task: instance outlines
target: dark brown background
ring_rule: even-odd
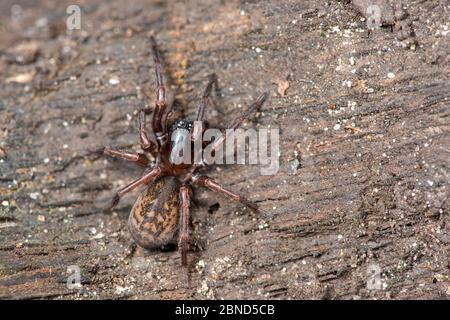
[[[448,226],[449,136],[448,1],[404,1],[415,34],[400,42],[392,21],[369,35],[357,1],[289,1],[2,1],[0,32],[0,201],[0,298],[245,298],[325,298],[342,299],[365,298],[449,298],[449,239]],[[193,250],[190,254],[192,289],[182,289],[179,253],[175,251],[149,253],[139,249],[132,259],[123,259],[131,238],[126,227],[127,215],[138,193],[127,196],[111,216],[100,213],[116,189],[140,175],[141,170],[119,160],[107,159],[100,152],[106,144],[137,150],[136,113],[142,102],[154,98],[154,77],[147,38],[153,31],[163,51],[166,73],[179,109],[192,116],[209,72],[217,72],[221,89],[207,115],[213,125],[225,125],[263,90],[270,89],[270,99],[246,127],[280,127],[280,171],[274,176],[260,176],[258,166],[230,166],[210,169],[209,174],[234,190],[249,196],[272,215],[267,220],[232,202],[205,191],[197,191],[193,213]],[[82,30],[66,34],[66,6],[76,3],[82,7]],[[79,265],[82,275],[82,290],[66,289],[67,266]],[[374,266],[380,267],[383,290],[367,290],[368,272]],[[290,83],[284,97],[277,92],[279,80]],[[110,84],[110,78],[119,78],[120,84]]]

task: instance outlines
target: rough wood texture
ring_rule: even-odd
[[[449,136],[448,1],[403,1],[415,32],[414,41],[400,42],[388,26],[369,34],[357,8],[347,1],[140,1],[19,1],[22,11],[9,0],[0,3],[0,71],[0,298],[164,298],[323,298],[342,299],[365,298],[449,298]],[[124,198],[113,215],[100,213],[116,189],[139,175],[141,169],[121,161],[108,159],[101,154],[102,146],[111,145],[138,150],[137,109],[154,98],[154,77],[147,36],[153,31],[163,51],[166,73],[179,108],[192,117],[209,74],[217,72],[222,95],[216,95],[206,115],[214,126],[230,122],[234,114],[265,89],[270,89],[270,98],[257,118],[246,126],[281,128],[280,169],[275,176],[260,176],[258,166],[229,166],[209,171],[215,179],[248,196],[272,214],[264,220],[241,206],[206,191],[197,191],[193,213],[194,239],[190,254],[192,289],[183,289],[178,251],[137,252],[131,259],[125,258],[131,238],[125,222],[138,192]],[[66,5],[76,3],[82,7],[82,30],[65,34]],[[70,265],[80,266],[82,288],[69,290],[66,285]],[[367,290],[368,272],[378,266],[383,287],[379,290]]]

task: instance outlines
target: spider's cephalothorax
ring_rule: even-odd
[[[107,155],[118,157],[134,162],[146,168],[144,175],[117,191],[108,210],[116,206],[123,195],[142,185],[147,186],[133,206],[128,222],[129,229],[133,238],[139,246],[149,249],[157,248],[174,242],[178,234],[178,244],[180,251],[186,286],[188,279],[188,272],[187,255],[189,240],[189,213],[192,191],[191,186],[196,185],[206,187],[240,202],[258,212],[257,205],[243,197],[223,187],[209,177],[196,173],[201,167],[195,164],[175,164],[171,159],[171,155],[178,142],[177,137],[171,137],[173,132],[178,129],[184,129],[191,133],[189,143],[194,142],[201,138],[203,125],[197,128],[196,124],[203,123],[204,112],[209,102],[209,97],[213,86],[217,81],[215,75],[211,75],[205,90],[194,122],[184,119],[177,120],[170,126],[168,125],[171,112],[166,104],[166,98],[160,59],[155,39],[150,36],[150,41],[154,62],[156,76],[157,90],[155,105],[152,120],[152,131],[153,139],[149,138],[145,128],[145,111],[141,110],[139,114],[139,131],[140,145],[143,151],[152,154],[155,159],[154,163],[150,163],[144,153],[132,153],[107,147],[104,151]],[[244,113],[235,119],[229,128],[236,129],[256,110],[263,104],[267,97],[266,93],[257,98]],[[211,150],[215,151],[220,148],[228,136],[224,135],[211,143]]]

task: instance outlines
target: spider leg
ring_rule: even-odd
[[[194,177],[193,181],[197,184],[201,186],[205,187],[211,190],[222,194],[234,200],[243,204],[256,212],[262,212],[262,210],[258,208],[257,204],[240,195],[236,194],[222,186],[216,182],[212,179],[206,176]]]
[[[209,98],[212,90],[212,86],[215,85],[217,89],[217,78],[216,74],[212,73],[208,78],[208,82],[206,87],[203,93],[201,104],[199,106],[197,112],[196,121],[202,121],[204,117],[204,114],[205,110],[209,103]]]
[[[169,122],[174,112],[172,111],[174,110],[169,110],[165,115],[163,119],[163,124],[164,124],[163,128],[164,132],[168,132],[169,128]]]
[[[124,262],[125,261],[128,261],[132,259],[133,256],[137,249],[137,245],[136,242],[132,241],[128,246],[123,257]]]
[[[179,224],[180,224],[179,244],[179,248],[181,251],[181,257],[183,272],[184,283],[186,288],[189,286],[189,276],[188,267],[187,254],[189,243],[189,221],[191,196],[192,192],[191,188],[188,185],[184,184],[180,188],[180,196],[181,208],[180,219]]]
[[[105,147],[104,152],[104,154],[114,157],[116,157],[124,159],[128,161],[134,162],[139,165],[145,167],[147,166],[149,161],[147,157],[143,154],[139,153],[137,154],[121,150],[113,149],[109,147]]]
[[[105,209],[105,211],[109,211],[119,203],[121,197],[125,194],[133,190],[137,187],[143,184],[149,185],[147,184],[149,184],[158,178],[162,175],[162,171],[159,167],[155,167],[149,172],[145,174],[141,177],[135,180],[126,186],[117,191],[113,198],[111,203],[110,206]]]
[[[145,128],[145,112],[142,108],[139,113],[138,121],[139,133],[140,145],[142,150],[149,152],[153,155],[156,150],[156,146],[149,138]]]
[[[265,92],[256,99],[249,107],[249,108],[233,121],[233,123],[228,128],[234,130],[241,126],[244,121],[249,118],[251,114],[261,107],[263,103],[264,103],[268,96],[268,92]],[[211,147],[211,151],[217,151],[225,141],[227,137],[227,135],[222,135],[221,137],[216,140],[213,141]]]
[[[201,121],[203,121],[204,117],[205,110],[209,103],[209,97],[211,93],[213,84],[217,87],[217,77],[214,73],[209,76],[209,79],[206,87],[203,93],[202,99],[197,111],[196,121],[194,122],[194,126],[192,130],[192,134],[191,137],[192,141],[193,141],[199,138],[202,130],[202,125]]]
[[[155,104],[155,109],[153,114],[152,123],[152,128],[157,140],[158,148],[166,144],[168,139],[168,135],[167,132],[163,126],[163,117],[165,113],[166,109],[166,98],[164,82],[161,69],[161,64],[159,52],[157,46],[156,41],[152,35],[150,38],[150,42],[154,63],[156,79],[157,88],[157,92]]]

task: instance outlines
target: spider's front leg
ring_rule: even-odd
[[[194,122],[194,126],[192,130],[192,134],[191,137],[192,141],[194,141],[200,138],[200,136],[203,132],[202,133],[203,122],[205,110],[209,103],[209,99],[212,89],[212,88],[214,84],[217,90],[217,77],[214,73],[209,76],[209,79],[206,87],[203,93],[202,99],[197,111],[196,121]]]
[[[156,138],[159,149],[167,143],[168,139],[168,135],[166,126],[164,124],[164,116],[166,113],[166,108],[167,106],[165,90],[164,81],[162,74],[160,57],[156,42],[156,41],[152,35],[150,38],[151,49],[153,57],[156,79],[157,91],[156,95],[155,108],[153,115],[152,122],[152,126],[153,132]]]
[[[145,128],[145,112],[142,108],[139,113],[138,121],[139,133],[140,145],[142,150],[148,152],[154,156],[157,149],[157,147],[149,138]]]
[[[189,287],[189,277],[188,266],[187,255],[189,244],[189,227],[190,205],[192,193],[191,189],[188,185],[184,184],[180,187],[180,202],[181,208],[179,226],[179,249],[181,252],[181,257],[183,272],[183,279],[185,287]]]
[[[268,96],[267,92],[261,95],[250,105],[248,109],[235,119],[228,129],[230,129],[234,130],[240,127],[244,121],[250,117],[250,115],[260,108]],[[214,140],[211,144],[211,152],[217,152],[222,145],[226,140],[228,135],[223,135],[216,140]]]

